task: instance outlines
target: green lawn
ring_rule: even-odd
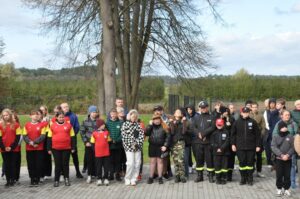
[[[83,143],[80,135],[78,133],[77,137],[78,143],[78,151],[79,159],[81,166],[83,163],[84,149],[84,145]],[[145,141],[143,149],[144,154],[144,162],[148,162],[149,158],[148,157],[148,143],[149,142]],[[21,151],[22,157],[22,164],[23,166],[26,165],[26,159],[25,144],[26,143],[22,142],[22,153]],[[28,115],[21,115],[19,116],[21,125],[23,127],[26,122],[30,121],[30,119]],[[151,115],[140,115],[141,120],[147,125],[148,124],[151,117]],[[80,125],[86,116],[84,115],[80,115],[78,117],[79,119]],[[2,158],[0,158],[0,168],[2,164]],[[69,162],[72,163],[72,160]]]

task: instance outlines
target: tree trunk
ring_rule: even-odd
[[[105,104],[105,98],[104,81],[103,68],[102,53],[97,56],[98,63],[97,66],[97,79],[98,101],[97,99],[98,107],[101,115],[106,113]]]
[[[112,9],[111,0],[98,0],[100,4],[100,15],[103,26],[103,43],[102,48],[103,70],[104,79],[105,97],[105,104],[106,114],[110,109],[114,107],[114,104],[116,96],[116,88],[115,65],[115,45],[114,32],[112,16]]]

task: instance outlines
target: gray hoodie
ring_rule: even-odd
[[[288,154],[290,158],[291,158],[295,151],[294,150],[294,138],[293,136],[289,134],[285,135],[282,135],[280,131],[279,135],[274,135],[272,140],[271,147],[271,148],[273,152],[276,156],[277,159],[281,159],[281,155],[283,155]]]

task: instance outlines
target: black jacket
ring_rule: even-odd
[[[150,138],[148,140],[150,145],[163,146],[169,147],[170,139],[170,133],[167,133],[163,128],[161,125],[148,125],[144,134]]]
[[[203,113],[194,117],[193,128],[192,143],[198,143],[205,144],[209,144],[210,140],[210,136],[215,129],[215,120],[213,116],[211,114],[207,113]],[[202,139],[199,138],[199,133],[201,133],[202,137]]]
[[[213,150],[213,154],[216,155],[230,155],[230,133],[225,129],[216,129],[212,134],[210,137],[211,147],[212,145]],[[222,152],[217,152],[217,151],[220,147],[221,151]]]
[[[187,121],[174,121],[170,122],[170,127],[171,141],[170,145],[173,146],[176,142],[181,141],[185,141],[185,136],[187,129]]]
[[[241,117],[237,120],[236,120],[232,127],[231,138],[231,143],[232,145],[236,145],[238,151],[239,150],[255,150],[256,148],[261,146],[260,142],[261,138],[257,122],[253,119],[249,117],[245,119]]]

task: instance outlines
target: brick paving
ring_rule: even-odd
[[[234,181],[225,185],[209,184],[206,177],[204,182],[194,183],[193,180],[196,175],[192,174],[187,183],[174,183],[174,179],[168,180],[169,181],[164,180],[164,185],[159,185],[157,181],[151,185],[145,184],[148,176],[149,166],[145,164],[144,169],[145,173],[141,182],[136,187],[126,186],[123,183],[112,181],[109,186],[96,186],[94,179],[92,184],[87,184],[84,179],[76,179],[75,176],[74,169],[71,165],[71,187],[65,187],[63,181],[59,188],[53,188],[53,180],[51,179],[46,180],[44,184],[36,188],[29,187],[29,180],[26,166],[21,169],[20,185],[9,188],[4,188],[5,180],[0,179],[0,199],[13,198],[15,199],[20,198],[24,199],[29,198],[50,198],[61,199],[86,198],[109,199],[146,199],[151,198],[160,199],[194,199],[229,199],[270,199],[275,198],[275,172],[271,173],[267,167],[263,167],[263,172],[266,177],[264,178],[254,178],[255,183],[252,187],[247,185],[241,186],[239,184],[239,177],[237,169],[234,173]],[[292,199],[300,199],[300,188],[292,190]]]

